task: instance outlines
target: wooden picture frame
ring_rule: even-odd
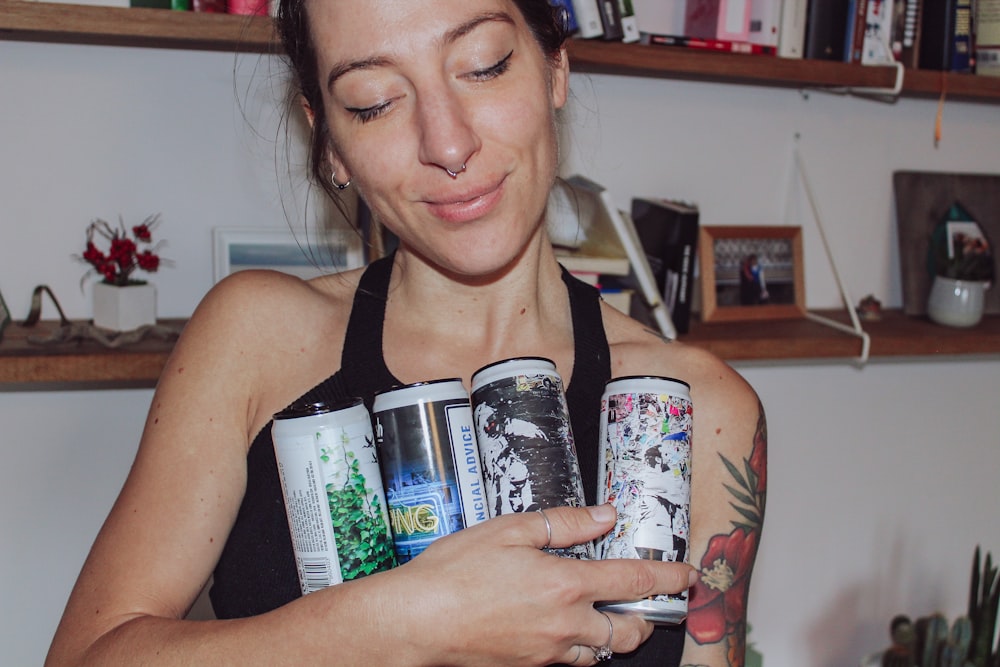
[[[702,320],[706,322],[799,318],[806,315],[802,242],[802,228],[797,226],[702,226],[699,233],[699,256],[702,303]],[[745,263],[757,260],[756,270]]]

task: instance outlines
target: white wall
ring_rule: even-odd
[[[886,623],[896,612],[959,614],[964,607],[970,557],[977,542],[1000,556],[1000,492],[993,478],[1000,467],[1000,418],[996,409],[1000,359],[914,360],[854,367],[850,363],[739,366],[760,392],[769,414],[771,468],[768,513],[751,602],[752,639],[770,667],[840,667],[887,643]],[[275,172],[275,115],[261,105],[281,91],[268,61],[222,54],[0,42],[0,288],[16,317],[24,317],[33,285],[50,284],[70,317],[89,317],[89,294],[78,289],[83,267],[69,257],[82,249],[84,227],[94,217],[135,221],[161,211],[165,254],[177,263],[156,276],[161,316],[187,316],[212,282],[211,228],[216,225],[284,226]],[[796,133],[843,276],[855,300],[872,292],[890,307],[901,303],[891,180],[894,168],[1000,173],[1000,105],[946,104],[943,144],[933,147],[934,100],[905,100],[893,105],[813,92],[598,76],[576,76],[573,81],[575,101],[567,116],[565,172],[581,171],[608,185],[624,208],[632,195],[670,195],[696,201],[705,224],[802,224],[805,229],[808,304],[813,308],[838,305],[836,289],[791,164]],[[80,564],[128,469],[151,392],[147,390],[0,392],[4,463],[0,468],[0,638],[6,665],[39,665]],[[236,103],[235,88],[252,91],[247,113],[259,136],[250,130]]]

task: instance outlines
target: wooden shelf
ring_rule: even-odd
[[[0,344],[0,387],[7,390],[38,389],[58,385],[69,388],[132,386],[153,387],[173,346],[172,342],[150,338],[128,347],[110,349],[92,341],[54,345],[30,343],[28,336],[43,336],[55,329],[58,322],[46,321],[30,329],[17,325],[9,325]],[[706,349],[731,362],[750,361],[769,362],[819,360],[851,360],[861,356],[861,339],[806,319],[725,323],[692,323],[691,332],[680,337],[681,341]],[[871,337],[871,358],[878,359],[949,356],[1000,356],[1000,315],[987,315],[977,327],[961,329],[935,325],[925,318],[909,317],[898,311],[887,311],[880,321],[863,322],[863,326]],[[847,323],[847,313],[821,311],[824,316]],[[163,324],[180,328],[185,320],[165,320]]]
[[[277,52],[278,48],[270,18],[138,8],[121,8],[4,0],[0,21],[0,38],[14,40],[263,53]],[[892,88],[895,78],[895,68],[853,65],[833,61],[790,59],[765,56],[700,52],[687,49],[573,39],[568,45],[574,71],[631,76],[679,79],[762,86],[808,88]],[[943,88],[949,98],[992,103],[1000,103],[1000,78],[918,70],[905,73],[902,94],[913,96],[938,96]]]

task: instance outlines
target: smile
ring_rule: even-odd
[[[470,222],[484,216],[494,209],[501,199],[504,185],[504,179],[490,185],[461,192],[450,192],[437,199],[425,201],[426,208],[436,217],[444,221],[452,223],[459,223]]]

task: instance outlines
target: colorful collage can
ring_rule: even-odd
[[[487,520],[490,516],[483,483],[479,454],[476,443],[469,395],[459,378],[410,384],[376,394],[373,405],[376,437],[398,562],[402,564],[414,558],[438,538]]]
[[[656,377],[628,377],[613,380],[607,384],[602,400],[599,454],[598,502],[615,505],[618,519],[613,530],[597,541],[597,555],[601,559],[622,558],[688,562],[691,482],[692,403],[688,383],[670,378]],[[639,614],[653,622],[669,624],[682,622],[687,616],[687,591],[677,595],[658,595],[645,600],[608,602],[598,606],[605,609]]]
[[[385,498],[374,442],[370,416],[360,398],[332,405],[318,403],[295,405],[273,416],[272,437],[302,594],[308,594],[329,586],[391,568],[395,563]]]
[[[551,360],[538,357],[525,357],[496,362],[478,370],[472,377],[472,404],[488,499],[493,516],[563,506],[581,506],[585,504],[582,482],[562,380]],[[593,543],[562,549],[551,549],[553,553],[574,558],[594,558]]]

